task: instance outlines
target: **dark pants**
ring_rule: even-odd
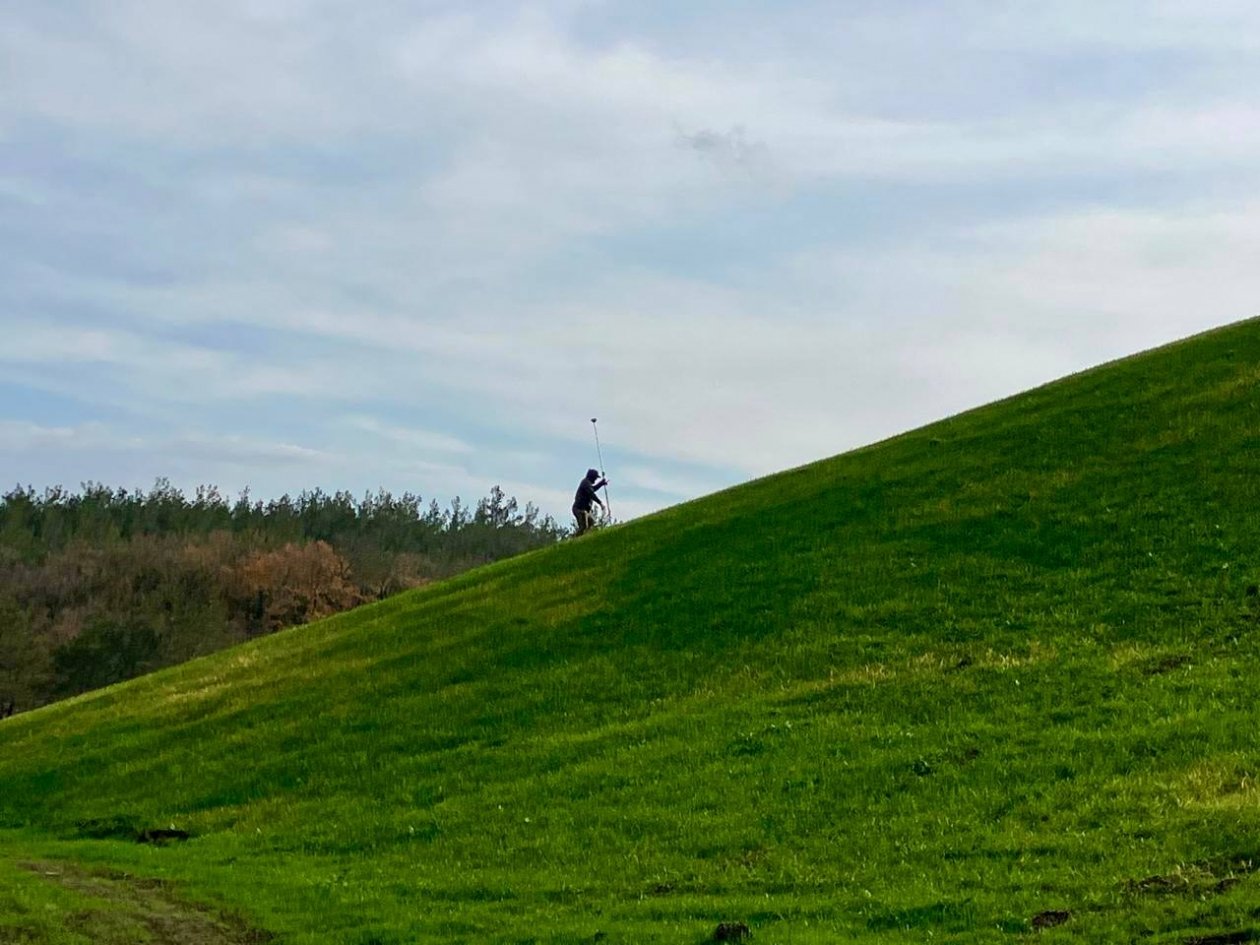
[[[574,506],[572,510],[576,521],[576,535],[581,535],[592,527],[594,520],[591,508],[584,509]]]

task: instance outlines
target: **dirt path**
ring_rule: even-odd
[[[205,907],[180,899],[172,885],[160,880],[146,879],[112,871],[92,871],[68,863],[23,863],[24,868],[79,895],[84,899],[83,908],[65,917],[65,927],[100,945],[128,945],[138,940],[146,940],[156,945],[267,945],[276,941],[270,933],[250,927],[238,919],[221,915]]]

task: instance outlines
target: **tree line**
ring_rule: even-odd
[[[117,489],[89,482],[76,493],[57,487],[41,492],[18,487],[0,497],[0,715],[21,711],[190,659],[254,637],[325,616],[483,564],[557,541],[566,531],[530,503],[523,507],[497,487],[472,506],[456,498],[445,507],[408,492],[396,497],[383,490],[357,498],[346,492],[309,491],[264,502],[252,500],[247,490],[233,501],[213,487],[199,487],[189,496],[160,479],[150,491]]]

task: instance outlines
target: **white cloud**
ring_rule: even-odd
[[[156,452],[175,454],[215,464],[230,464],[248,466],[257,464],[303,466],[315,463],[328,463],[334,459],[327,452],[291,443],[259,441],[253,438],[231,435],[221,436],[183,435],[166,440],[160,440],[147,445]]]
[[[1100,4],[1074,0],[1049,5],[1026,0],[1004,4],[998,16],[983,16],[981,4],[972,3],[973,14],[962,18],[969,24],[968,36],[974,46],[1010,49],[1078,49],[1086,48],[1153,50],[1197,49],[1250,51],[1256,49],[1260,15],[1254,5],[1243,0],[1215,0],[1209,5],[1188,0],[1123,0]]]
[[[432,453],[469,453],[473,448],[466,442],[456,437],[424,430],[408,428],[383,423],[370,416],[353,416],[347,418],[347,422],[355,429],[366,432],[391,443]]]
[[[636,489],[640,489],[673,497],[694,497],[708,494],[730,484],[712,477],[664,472],[655,466],[637,465],[630,465],[619,471],[615,485],[628,485]]]
[[[715,486],[839,451],[1127,352],[1252,313],[1255,209],[1245,205],[1231,212],[1211,206],[1173,216],[1147,212],[1083,211],[981,226],[961,225],[928,245],[892,245],[799,254],[766,271],[762,289],[744,292],[639,272],[562,294],[560,302],[501,309],[453,321],[399,313],[315,311],[269,304],[255,322],[349,348],[335,361],[322,354],[284,367],[218,355],[174,398],[208,402],[283,394],[336,401],[365,395],[404,409],[415,397],[414,364],[425,364],[424,381],[523,436],[584,443],[589,415],[607,416],[620,448],[646,458],[681,460],[733,471],[710,479]],[[477,452],[470,442],[369,418],[359,420],[359,429],[415,452]],[[187,377],[196,359],[140,351],[128,363],[169,360]],[[158,310],[178,301],[162,289]],[[789,306],[781,300],[790,293],[802,301]]]
[[[105,448],[113,441],[101,424],[84,424],[76,426],[47,426],[24,421],[0,420],[0,443],[7,452],[17,453],[38,448],[55,447],[61,449],[86,450]]]
[[[167,437],[144,437],[125,434],[105,424],[89,423],[72,426],[49,426],[23,421],[0,420],[0,444],[15,453],[30,451],[80,452],[101,451],[118,453],[155,452],[231,464],[297,464],[326,460],[327,454],[294,444],[261,441],[244,436],[184,434]]]

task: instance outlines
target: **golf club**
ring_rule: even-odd
[[[593,427],[600,468],[600,476],[606,478],[606,474],[602,457],[602,452],[598,435],[597,418],[592,417],[591,422]],[[607,503],[607,511],[609,520],[611,521],[612,514],[610,497],[607,483],[605,482],[603,489],[605,493],[605,499]]]

